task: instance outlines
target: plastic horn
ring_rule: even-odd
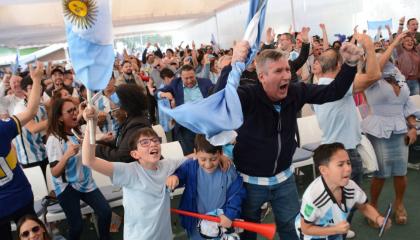
[[[255,232],[269,239],[273,239],[276,231],[276,225],[274,224],[265,224],[249,222],[234,220],[232,224],[233,227],[235,227],[243,229],[248,231]],[[218,217],[186,211],[172,208],[171,212],[187,216],[201,219],[214,222],[220,222],[220,218]]]

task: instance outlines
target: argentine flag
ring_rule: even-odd
[[[229,74],[226,86],[225,88],[206,98],[199,101],[189,102],[172,109],[159,104],[159,107],[162,111],[170,116],[181,125],[196,133],[205,134],[210,143],[214,145],[224,145],[232,141],[236,136],[235,130],[239,128],[243,123],[243,115],[240,100],[237,91],[239,84],[241,74],[245,69],[246,63],[237,62],[232,66],[232,70]],[[249,41],[251,48],[250,53],[246,62],[248,64],[252,62],[259,48],[260,38],[264,27],[265,11],[267,0],[250,0],[250,9],[247,27],[243,39]]]
[[[112,20],[110,4],[110,0],[63,0],[64,20],[65,20],[67,40],[70,59],[77,78],[90,90],[102,90],[107,86],[112,74],[115,54],[113,48],[112,25]]]

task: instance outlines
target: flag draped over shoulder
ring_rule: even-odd
[[[161,110],[173,118],[178,123],[196,133],[205,134],[207,139],[214,145],[223,145],[228,143],[236,137],[236,133],[232,131],[240,127],[243,122],[243,115],[240,100],[237,91],[239,84],[241,74],[245,69],[245,63],[237,62],[232,66],[232,70],[229,74],[226,87],[222,90],[206,98],[196,101],[183,104],[173,109],[160,105]],[[258,50],[261,34],[263,31],[265,15],[265,7],[268,0],[250,0],[250,11],[247,28],[245,34],[244,39],[250,43],[251,51],[246,62],[251,63]]]
[[[115,54],[113,49],[112,22],[110,4],[110,0],[63,0],[63,7],[69,53],[72,65],[76,74],[76,78],[82,82],[89,90],[101,90],[105,88],[111,78]]]

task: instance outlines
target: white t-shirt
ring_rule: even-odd
[[[170,203],[169,192],[166,187],[166,180],[168,176],[172,175],[175,171],[187,158],[174,160],[172,159],[164,159],[158,162],[158,166],[157,170],[149,170],[145,169],[137,162],[128,163],[114,162],[113,164],[114,170],[112,180],[113,184],[117,186],[123,187],[123,205],[125,210],[124,221],[124,240],[152,239],[167,240],[173,239],[171,226],[170,211]]]
[[[367,196],[363,191],[354,181],[350,180],[346,186],[342,188],[342,203],[339,205],[330,191],[322,177],[320,176],[313,181],[304,192],[300,213],[296,218],[295,225],[298,236],[303,240],[320,239],[327,239],[327,236],[309,236],[303,235],[300,225],[301,219],[303,216],[304,221],[314,225],[323,227],[332,226],[346,220],[352,208],[357,204],[363,204],[367,202]],[[335,239],[343,239],[343,235],[334,235]]]

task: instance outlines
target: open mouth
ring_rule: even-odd
[[[289,84],[288,83],[284,83],[286,84],[280,85],[279,89],[283,91],[287,89]]]
[[[152,155],[157,156],[159,152],[157,149],[154,149],[150,151],[149,154]]]

